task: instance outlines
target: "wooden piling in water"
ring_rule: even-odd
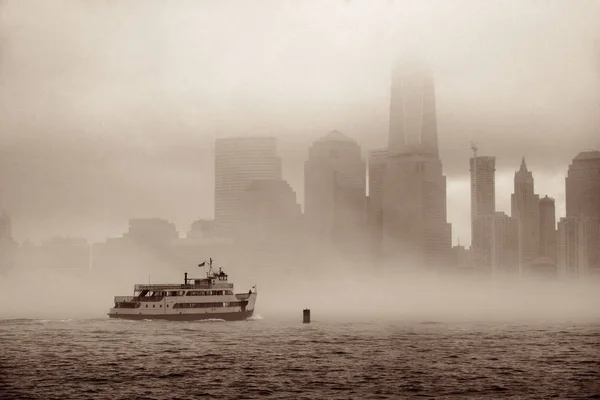
[[[310,309],[304,309],[303,312],[303,323],[310,323]]]

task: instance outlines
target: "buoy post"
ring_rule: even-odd
[[[303,323],[310,323],[310,309],[304,309],[303,312]]]

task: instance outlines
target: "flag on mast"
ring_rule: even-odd
[[[203,267],[206,263],[206,261],[202,262],[202,263],[197,266],[199,267]]]

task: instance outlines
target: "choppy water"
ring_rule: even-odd
[[[370,399],[431,397],[436,398],[600,398],[600,325],[552,324],[522,325],[414,322],[385,323],[381,322],[348,323],[315,321],[309,325],[294,321],[271,320],[267,319],[239,322],[178,322],[99,320],[0,320],[0,399],[190,399],[203,398],[226,399]]]

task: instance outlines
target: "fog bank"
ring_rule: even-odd
[[[598,282],[568,282],[556,280],[494,279],[411,273],[368,273],[368,271],[340,273],[339,269],[322,269],[317,272],[284,274],[278,272],[250,274],[247,270],[242,280],[231,274],[230,279],[235,285],[236,292],[246,292],[252,285],[257,284],[259,294],[255,313],[266,319],[301,319],[301,311],[305,308],[312,309],[313,321],[336,320],[349,322],[369,320],[378,321],[488,321],[532,323],[549,321],[560,322],[600,322],[600,294],[597,289]],[[105,318],[115,295],[132,295],[133,284],[148,282],[149,274],[153,283],[175,283],[183,281],[183,274],[176,270],[165,272],[158,269],[151,270],[140,268],[110,276],[102,276],[98,273],[86,271],[20,271],[4,276],[0,284],[0,318],[38,318],[42,319]]]

